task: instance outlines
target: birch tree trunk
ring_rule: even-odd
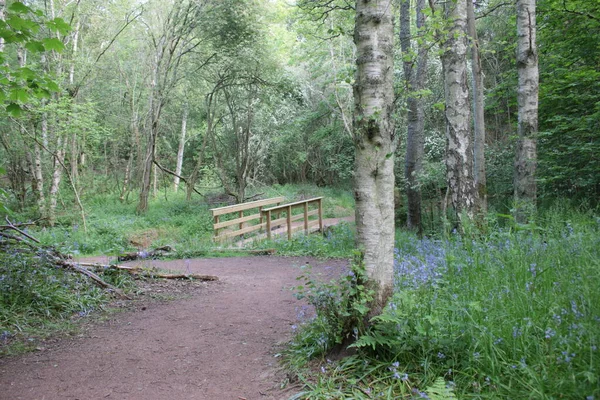
[[[35,186],[34,184],[36,195],[38,208],[41,218],[45,219],[47,218],[46,207],[46,201],[44,191],[44,185],[42,165],[42,154],[40,148],[40,146],[37,142],[33,144],[33,150],[34,154],[33,159],[33,165],[34,171],[33,178],[35,182]]]
[[[467,10],[468,32],[470,41],[471,49],[473,100],[474,142],[474,177],[477,194],[477,202],[476,209],[478,214],[478,218],[483,218],[487,212],[487,185],[486,181],[485,148],[486,134],[484,112],[484,95],[483,76],[480,56],[479,45],[475,23],[474,7],[472,1],[467,0]]]
[[[536,0],[517,0],[517,49],[518,89],[518,141],[516,153],[514,183],[515,217],[518,222],[525,223],[533,216],[536,210],[536,201],[537,191],[535,178],[536,174],[537,154],[538,106],[539,84],[538,55],[536,41]]]
[[[181,131],[181,135],[178,149],[177,158],[176,170],[175,171],[176,175],[174,178],[174,191],[177,192],[179,186],[180,180],[179,176],[181,176],[183,161],[184,152],[186,140],[187,128],[187,122],[189,110],[187,104],[185,104],[182,118]]]
[[[354,138],[356,150],[355,165],[355,187],[357,238],[358,246],[363,253],[366,271],[376,290],[376,297],[371,311],[373,315],[379,313],[387,301],[393,290],[394,234],[394,153],[395,149],[394,128],[392,117],[394,97],[393,86],[393,0],[357,0],[354,39],[357,48],[356,77],[354,88],[355,109],[354,114]]]
[[[56,152],[54,156],[53,171],[52,179],[49,194],[49,204],[47,216],[48,216],[48,223],[50,226],[54,226],[56,219],[56,210],[60,185],[62,178],[62,169],[64,164],[65,152],[65,144],[62,137],[58,136],[57,141]]]
[[[454,0],[446,4],[446,18],[451,25],[443,47],[442,64],[443,62],[446,105],[445,113],[446,117],[446,133],[447,145],[446,154],[447,182],[451,203],[457,216],[459,225],[463,215],[472,220],[476,204],[476,193],[473,174],[473,147],[471,123],[471,116],[467,78],[467,65],[466,61],[467,45],[467,7],[466,2],[471,0]]]
[[[400,35],[401,46],[404,59],[404,69],[407,92],[408,92],[407,103],[408,114],[407,119],[407,144],[405,164],[405,178],[407,182],[407,225],[409,229],[416,230],[422,236],[421,198],[422,200],[419,178],[422,172],[424,151],[424,117],[423,102],[418,92],[424,89],[425,85],[428,55],[428,47],[424,44],[419,44],[416,57],[416,70],[411,43],[411,33],[410,0],[403,0],[401,4]],[[421,32],[425,23],[425,15],[423,11],[425,7],[425,0],[417,0],[416,7],[416,23],[417,31]]]
[[[72,134],[70,162],[71,168],[71,178],[75,184],[79,178],[79,144],[77,131]],[[80,28],[80,22],[78,19],[73,34],[72,57],[70,65],[68,82],[70,91],[74,87],[75,67],[75,60],[78,50],[78,44]]]

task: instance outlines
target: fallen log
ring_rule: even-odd
[[[134,276],[138,276],[154,278],[171,279],[194,279],[204,281],[215,281],[219,280],[218,276],[197,274],[172,274],[156,272],[139,267],[134,267],[119,265],[108,265],[96,263],[77,263],[78,265],[96,268],[121,270],[129,273]]]
[[[139,259],[151,259],[164,256],[168,253],[172,252],[173,248],[170,246],[162,246],[150,251],[142,251],[126,253],[121,254],[117,256],[117,261],[131,261]]]
[[[64,260],[56,260],[55,263],[63,267],[68,268],[89,277],[98,285],[110,291],[115,293],[119,296],[123,298],[128,300],[132,300],[132,298],[126,295],[124,292],[112,285],[111,285],[103,280],[96,274],[75,263]]]
[[[148,272],[147,276],[155,278],[172,279],[194,279],[204,281],[217,281],[219,278],[216,276],[209,275],[189,274],[159,274]]]

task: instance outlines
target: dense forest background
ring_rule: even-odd
[[[346,1],[327,2],[325,7],[314,1],[300,1],[295,6],[282,1],[227,0],[223,1],[29,1],[23,9],[7,1],[2,32],[20,32],[13,37],[3,34],[2,54],[5,76],[0,84],[5,105],[0,125],[3,201],[10,209],[54,226],[66,209],[80,208],[83,219],[89,198],[107,193],[124,202],[136,202],[139,214],[148,210],[148,198],[184,189],[188,198],[222,190],[239,202],[254,195],[265,185],[309,182],[321,186],[352,187],[354,150],[352,140],[352,87],[354,76],[353,9]],[[600,10],[597,2],[542,0],[537,2],[540,87],[537,182],[539,204],[549,204],[560,198],[595,206],[599,195],[600,55]],[[404,172],[406,147],[407,97],[418,97],[424,109],[424,156],[417,183],[422,195],[423,224],[433,227],[443,211],[446,191],[444,92],[439,37],[440,22],[432,11],[425,7],[426,21],[414,30],[406,49],[397,41],[395,74],[397,149],[396,186],[405,194]],[[485,149],[488,198],[491,210],[506,214],[513,205],[513,173],[517,120],[516,16],[513,2],[477,1],[474,8],[485,95]],[[415,91],[407,84],[403,62],[415,63],[420,47],[428,50],[423,88]],[[402,205],[397,215],[401,223],[407,219]]]
[[[308,320],[303,310],[292,340],[281,354],[290,377],[298,377],[305,390],[292,398],[541,398],[599,398],[599,346],[600,296],[598,277],[600,254],[600,3],[595,0],[294,0],[0,0],[0,215],[5,221],[0,226],[0,355],[35,348],[38,339],[105,307],[111,295],[136,296],[136,285],[126,269],[113,265],[117,256],[148,257],[159,246],[177,259],[230,255],[215,242],[210,208],[278,195],[291,202],[323,195],[324,217],[356,217],[354,222],[288,241],[277,238],[248,245],[265,253],[355,259],[337,282],[322,282],[302,267],[296,294],[316,311]],[[102,254],[108,265],[80,264],[71,257]],[[329,353],[353,343],[352,356],[331,362]],[[150,280],[156,270],[139,269]]]

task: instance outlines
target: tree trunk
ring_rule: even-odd
[[[63,143],[62,137],[57,137],[57,150],[54,159],[52,180],[49,195],[48,219],[48,223],[50,226],[54,226],[56,219],[56,210],[59,190],[62,177],[62,171],[65,155],[65,143]]]
[[[358,245],[364,255],[365,268],[376,292],[375,302],[372,306],[372,314],[379,313],[387,301],[393,290],[394,234],[394,153],[395,149],[394,128],[392,116],[394,99],[393,82],[393,0],[382,1],[357,0],[354,39],[357,49],[357,68],[354,89],[355,112],[354,117],[354,137],[356,150],[355,167],[355,189],[357,236]]]
[[[77,132],[72,133],[71,152],[70,158],[71,172],[71,177],[74,183],[76,184],[79,178],[79,153],[78,136]],[[77,54],[78,50],[78,43],[80,27],[80,21],[78,20],[75,26],[73,34],[73,38],[72,57],[71,64],[69,70],[69,91],[74,87],[75,65],[75,58]]]
[[[33,180],[35,181],[35,185],[37,204],[38,208],[41,218],[47,218],[46,207],[46,201],[44,191],[44,184],[42,168],[42,155],[39,143],[34,143],[33,146],[34,155],[33,160],[33,169],[34,167]]]
[[[487,186],[486,181],[485,148],[486,134],[484,114],[484,95],[483,76],[480,56],[479,45],[475,23],[474,7],[472,1],[467,0],[467,11],[468,29],[471,47],[472,65],[473,99],[474,141],[474,177],[477,194],[477,199],[478,203],[476,207],[478,214],[478,219],[483,220],[487,211]]]
[[[536,41],[536,0],[517,0],[517,50],[518,88],[518,141],[516,153],[514,184],[515,210],[515,217],[518,222],[525,223],[532,218],[536,210],[536,202],[537,190],[536,186],[537,142],[536,138],[538,127],[538,100],[539,88],[538,55]]]
[[[422,173],[424,150],[424,117],[423,102],[418,92],[425,88],[428,53],[428,47],[424,44],[419,44],[416,59],[416,71],[411,45],[410,8],[410,0],[403,0],[401,4],[400,38],[404,61],[404,70],[407,90],[408,94],[407,101],[408,114],[407,119],[407,144],[405,166],[405,178],[407,182],[406,192],[407,196],[407,225],[409,229],[416,230],[420,236],[423,232],[421,204],[422,198],[419,178]],[[425,5],[425,0],[417,0],[416,9],[416,24],[418,32],[422,32],[425,22],[425,16],[423,12]]]
[[[445,113],[447,122],[446,129],[447,148],[446,153],[447,183],[451,202],[457,217],[458,226],[463,215],[470,219],[474,218],[474,212],[476,204],[476,193],[473,174],[473,143],[471,139],[471,117],[467,79],[467,65],[466,61],[467,43],[466,27],[467,23],[467,0],[446,3],[446,19],[451,23],[443,48],[442,60],[444,72],[446,107]]]
[[[158,88],[159,71],[161,59],[160,48],[155,56],[151,85],[149,111],[150,109],[150,126],[148,134],[147,143],[144,159],[142,161],[142,179],[139,200],[136,210],[137,214],[143,214],[147,212],[148,208],[148,203],[151,187],[151,179],[153,170],[156,142],[158,134],[158,128],[162,106],[162,94],[160,88]]]
[[[181,133],[177,156],[177,161],[174,180],[174,191],[177,192],[179,186],[180,180],[179,176],[181,176],[183,160],[186,139],[187,129],[187,120],[189,111],[187,103],[185,104],[182,118]]]

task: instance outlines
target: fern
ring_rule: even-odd
[[[442,377],[438,377],[432,385],[428,387],[425,391],[429,399],[434,400],[457,400],[457,398],[453,391],[453,389],[446,386],[446,382]]]

